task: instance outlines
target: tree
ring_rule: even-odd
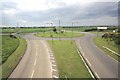
[[[54,26],[53,31],[53,32],[57,33],[57,30]]]

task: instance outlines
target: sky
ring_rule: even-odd
[[[5,26],[16,26],[17,24],[20,26],[48,26],[52,25],[49,23],[53,23],[54,26],[58,26],[59,24],[59,19],[60,21],[60,25],[63,26],[71,26],[73,22],[74,24],[74,26],[91,25],[117,25],[118,23],[118,1],[120,0],[1,0],[0,3],[0,25]]]

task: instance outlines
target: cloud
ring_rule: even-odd
[[[51,0],[47,0],[49,1],[44,3],[46,3],[46,5],[50,6],[50,8],[45,9],[43,10],[39,10],[39,6],[37,10],[23,10],[18,7],[17,8],[17,3],[13,2],[7,2],[3,4],[3,18],[2,16],[3,21],[3,25],[16,25],[17,22],[20,22],[22,26],[23,24],[30,25],[44,25],[48,22],[54,22],[54,25],[58,25],[58,21],[60,18],[61,22],[61,25],[71,25],[72,22],[77,21],[79,22],[79,25],[101,25],[105,24],[110,25],[117,25],[118,9],[118,3],[116,2],[93,2],[88,4],[84,4],[84,6],[82,2],[82,5],[80,2],[72,4],[70,3],[69,5],[61,0],[60,1],[56,0],[57,1]],[[50,5],[54,4],[55,5],[51,7],[52,6]],[[25,7],[24,5],[23,7]]]

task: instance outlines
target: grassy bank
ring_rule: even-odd
[[[5,62],[5,63],[2,64],[2,76],[3,78],[7,78],[14,69],[19,62],[23,55],[24,55],[26,48],[26,41],[24,39],[20,38],[18,38],[20,43],[16,50],[11,54]]]
[[[5,62],[10,55],[15,51],[19,44],[19,40],[20,39],[11,37],[8,35],[2,35],[2,55],[1,54],[0,56],[2,56],[2,63],[3,62]]]
[[[55,40],[52,45],[52,41],[48,41],[48,42],[52,49],[55,56],[55,58],[57,62],[57,65],[60,79],[61,78],[65,78],[65,74],[68,78],[91,78],[91,76],[87,70],[87,69],[84,64],[80,57],[79,56],[75,48],[76,45],[75,44],[73,40],[71,45],[71,41],[69,40],[65,40],[61,41]]]
[[[120,58],[120,56],[119,58],[118,56],[114,54],[110,51],[102,47],[104,46],[116,52],[117,54],[118,52],[118,48],[119,48],[113,41],[107,40],[103,38],[99,37],[95,37],[94,40],[93,40],[96,45],[100,48],[107,54],[114,58],[114,59],[119,60],[117,59]]]
[[[41,33],[35,34],[35,36],[42,37],[51,37],[51,35],[55,38],[61,37],[62,38],[66,38],[64,37],[69,38],[73,36],[74,37],[80,37],[85,35],[83,34],[82,34],[74,32],[73,33],[71,32],[58,33],[52,32],[45,32],[47,33],[42,32]]]

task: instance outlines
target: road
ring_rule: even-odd
[[[30,34],[23,37],[27,40],[27,44],[28,44],[26,52],[22,59],[16,68],[10,76],[10,78],[50,78],[54,75],[52,75],[52,70],[53,70],[51,66],[52,66],[50,58],[49,50],[46,44],[45,40],[51,40],[51,38],[42,38],[33,36],[33,34]],[[93,38],[95,35],[91,33],[83,33],[86,34],[84,37],[77,38],[73,38],[75,41],[82,54],[86,60],[92,70],[98,78],[118,78],[118,62],[113,59],[109,56],[107,55],[93,43]],[[61,40],[71,40],[71,38],[61,38]],[[55,38],[52,40],[59,40],[59,38]],[[54,71],[56,71],[55,68]]]
[[[30,35],[26,35],[24,38],[26,39],[27,43],[27,49],[23,57],[18,65],[12,73],[9,78],[52,78],[52,65],[50,61],[50,55],[48,49],[48,48],[45,41],[37,39],[32,38]]]
[[[76,43],[82,54],[91,68],[92,70],[98,78],[118,78],[118,61],[116,61],[106,54],[93,43],[93,36],[94,38],[95,34],[90,33],[86,33],[85,32],[86,36],[79,38],[76,39]]]

